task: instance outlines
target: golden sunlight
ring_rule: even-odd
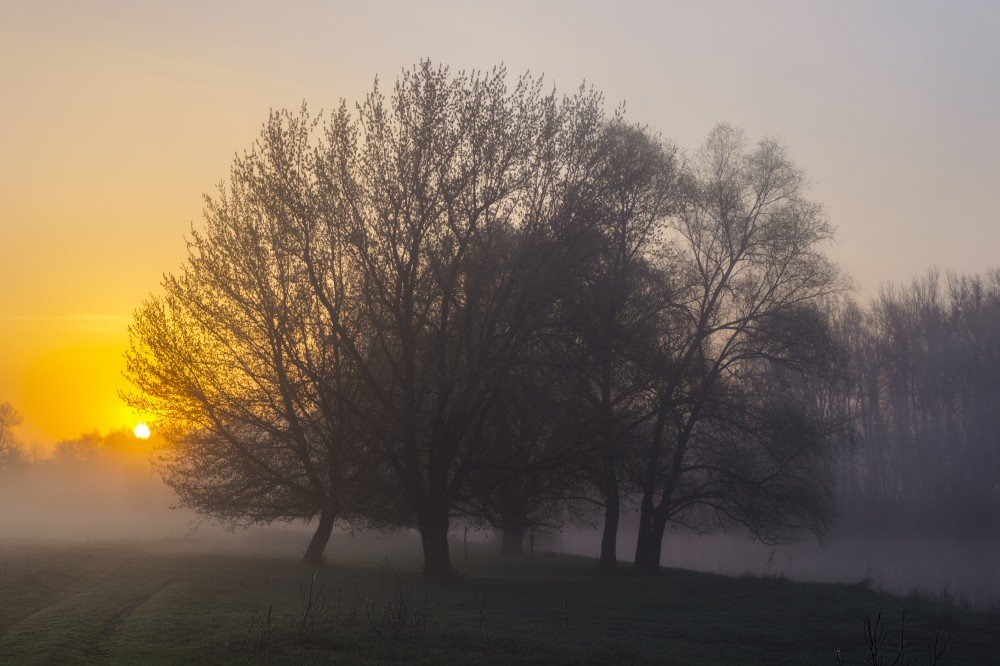
[[[149,427],[144,423],[140,423],[135,426],[133,432],[134,436],[139,439],[148,439],[151,434]]]

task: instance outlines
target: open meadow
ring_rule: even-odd
[[[594,560],[562,554],[500,559],[487,544],[472,546],[466,567],[461,544],[453,544],[460,575],[447,582],[430,583],[419,577],[419,545],[400,538],[388,539],[376,548],[343,547],[348,536],[331,543],[331,562],[323,571],[304,567],[291,557],[215,552],[183,541],[63,543],[0,542],[0,663],[321,663],[328,662],[519,663],[838,664],[838,647],[844,664],[870,663],[864,620],[880,618],[886,633],[879,655],[890,664],[898,652],[901,620],[905,611],[905,663],[933,663],[929,656],[937,634],[942,664],[995,663],[1000,651],[1000,615],[940,599],[890,596],[862,584],[799,583],[776,577],[732,577],[670,568],[650,579],[631,574],[627,565],[615,576],[598,576]]]

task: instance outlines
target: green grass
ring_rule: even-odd
[[[316,574],[289,558],[197,553],[150,544],[0,544],[0,663],[225,663],[405,662],[533,663],[836,664],[834,648],[841,647],[847,664],[867,663],[863,621],[880,613],[889,631],[883,654],[896,653],[901,615],[907,610],[906,635],[911,663],[926,663],[927,644],[938,628],[951,637],[942,664],[1000,663],[1000,616],[933,599],[889,597],[860,585],[797,583],[778,578],[731,577],[673,569],[651,579],[628,574],[597,576],[592,560],[564,555],[502,560],[481,547],[472,552],[472,565],[455,580],[430,585],[419,578],[416,551],[384,543],[390,556],[364,567],[365,555],[355,551]]]

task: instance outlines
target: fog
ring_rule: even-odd
[[[6,539],[96,540],[181,538],[190,533],[198,517],[192,512],[171,508],[177,503],[174,494],[146,464],[121,460],[99,460],[70,465],[47,462],[27,465],[5,472],[0,483],[0,535]],[[217,531],[205,526],[200,531],[206,533]]]
[[[16,542],[134,542],[167,551],[233,553],[299,559],[314,527],[298,522],[230,529],[205,520],[190,510],[176,507],[177,498],[144,459],[112,457],[69,464],[45,461],[0,473],[0,545]],[[1000,570],[995,565],[1000,539],[987,535],[956,537],[937,535],[866,534],[841,524],[822,544],[810,537],[794,545],[771,547],[736,533],[698,536],[678,531],[669,532],[664,540],[663,565],[733,576],[779,576],[799,581],[842,582],[898,594],[947,599],[984,608],[1000,601]],[[391,558],[394,564],[419,566],[419,535],[409,529],[393,533],[336,531],[327,550],[328,559],[359,565]],[[600,551],[601,531],[582,524],[536,535],[534,557],[554,552],[593,557]],[[479,554],[499,549],[499,540],[491,530],[472,528],[466,532],[461,521],[453,524],[452,543],[459,566],[475,566]],[[617,553],[622,562],[631,561],[635,540],[635,514],[624,515]],[[463,560],[463,541],[474,544],[469,561]]]
[[[833,582],[862,585],[894,594],[944,599],[985,608],[997,603],[1000,598],[1000,570],[996,566],[1000,540],[991,536],[955,537],[924,535],[864,535],[842,526],[821,543],[811,536],[793,545],[770,546],[735,533],[696,536],[688,532],[673,531],[667,534],[664,541],[662,564],[666,567],[675,567],[733,576],[778,576],[798,581]],[[587,529],[570,529],[556,536],[553,548],[565,552],[591,556],[600,548],[600,531]],[[630,561],[635,541],[634,531],[628,524],[630,516],[626,516],[619,542],[618,558]]]
[[[180,505],[176,494],[162,480],[150,462],[148,448],[137,444],[135,452],[103,451],[82,460],[72,457],[48,459],[0,470],[0,545],[14,543],[78,543],[121,542],[141,543],[161,551],[230,553],[299,559],[316,527],[302,521],[237,527],[218,524]],[[419,556],[419,538],[415,531],[403,530],[393,534],[373,531],[363,533],[337,530],[326,553],[331,560],[359,564],[384,557],[382,551],[404,552],[411,547],[414,559]],[[485,541],[485,533],[471,535],[470,541]],[[86,437],[71,444],[87,441]]]

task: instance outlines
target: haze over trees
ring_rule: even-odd
[[[228,181],[206,200],[204,224],[190,236],[188,261],[136,312],[127,359],[132,405],[154,417],[166,439],[158,468],[185,505],[228,525],[315,519],[317,528],[303,560],[319,565],[334,525],[419,530],[427,577],[451,575],[448,535],[456,519],[501,530],[505,552],[520,553],[525,533],[587,518],[602,521],[601,569],[615,568],[620,514],[638,508],[635,566],[642,574],[658,571],[665,532],[672,525],[700,532],[737,527],[770,544],[831,527],[837,491],[868,499],[943,496],[998,502],[994,365],[997,277],[952,279],[947,307],[929,282],[908,292],[886,292],[869,311],[842,302],[846,282],[824,253],[833,232],[820,206],[806,195],[804,174],[776,140],[749,141],[739,129],[721,124],[689,155],[650,130],[604,111],[601,94],[586,88],[562,97],[528,74],[512,81],[504,69],[456,74],[425,61],[403,72],[388,95],[377,85],[353,111],[344,102],[333,113],[274,111],[253,147],[235,160]]]
[[[1000,516],[1000,274],[995,269],[983,275],[942,274],[934,269],[905,287],[887,287],[865,308],[850,304],[837,329],[849,354],[849,382],[838,386],[841,403],[850,405],[854,454],[843,459],[838,487],[848,517],[871,529],[895,528],[967,533],[994,529],[982,518]]]

